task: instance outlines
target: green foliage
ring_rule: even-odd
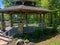
[[[43,40],[45,40],[52,37],[57,35],[58,34],[58,30],[55,29],[57,28],[52,28],[54,29],[46,29],[42,30],[38,29],[40,30],[35,30],[34,32],[30,34],[26,34],[24,35],[24,39],[28,39],[30,41],[37,42]]]
[[[9,15],[7,14],[4,15],[4,20],[7,21],[10,19]]]
[[[29,43],[29,40],[27,39],[23,41],[26,43]]]
[[[59,35],[60,33],[60,26],[58,26],[57,28]]]
[[[51,28],[53,29],[44,29],[44,31],[43,31],[45,35],[51,36],[52,35],[56,35],[58,32],[56,28]]]
[[[10,6],[9,2],[7,1],[9,0],[3,0],[3,2],[2,2],[4,5],[6,7]]]
[[[41,0],[41,7],[48,8],[49,6],[49,0]]]
[[[33,38],[38,39],[39,39],[44,36],[43,30],[35,30],[33,33]]]

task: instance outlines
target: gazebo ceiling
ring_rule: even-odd
[[[9,13],[40,13],[38,14],[43,13],[48,13],[53,11],[46,9],[40,7],[36,7],[30,6],[18,5],[20,6],[15,6],[7,7],[3,9],[0,9],[0,12]]]

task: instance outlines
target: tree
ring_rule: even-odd
[[[11,6],[11,1],[13,0],[3,0],[2,3],[3,3],[5,7],[7,7]]]
[[[59,7],[60,3],[60,0],[50,0],[50,7],[49,5],[50,9],[56,10],[58,11],[53,14],[58,17],[56,18],[58,19],[55,18],[56,21],[57,19],[57,23],[60,24],[60,5]],[[57,14],[56,15],[56,13],[57,13]]]
[[[41,0],[41,7],[45,8],[49,8],[49,0]]]

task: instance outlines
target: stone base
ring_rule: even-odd
[[[18,26],[18,32],[19,34],[23,34],[23,26],[24,24],[23,23],[19,23]]]

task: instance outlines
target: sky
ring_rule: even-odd
[[[4,8],[4,4],[3,6],[2,2],[4,0],[0,0],[0,8]]]

